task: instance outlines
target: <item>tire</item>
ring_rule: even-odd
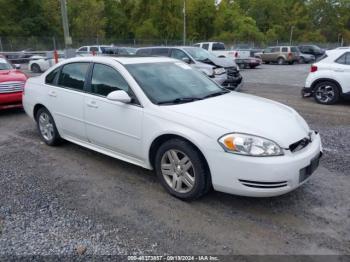
[[[301,64],[305,64],[306,62],[304,58],[302,57],[299,58],[299,63]]]
[[[171,139],[162,144],[157,151],[155,159],[155,167],[156,173],[162,185],[168,193],[178,198],[185,200],[191,200],[199,198],[208,192],[211,187],[210,173],[208,169],[205,161],[200,153],[193,145],[186,141],[181,139]]]
[[[314,99],[315,99],[317,103],[329,105],[334,104],[338,102],[340,98],[340,91],[338,86],[333,82],[327,81],[323,81],[325,82],[321,82],[316,85],[313,91]]]
[[[37,64],[32,64],[31,67],[31,71],[35,73],[41,73],[42,72],[40,66]]]
[[[281,57],[277,59],[277,63],[278,65],[282,65],[285,64],[285,59]]]
[[[38,130],[41,138],[46,144],[50,146],[54,146],[58,145],[62,142],[62,138],[60,136],[53,118],[49,111],[45,108],[43,107],[38,110],[38,111],[36,115],[36,121]]]

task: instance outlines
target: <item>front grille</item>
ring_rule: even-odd
[[[245,180],[239,179],[240,182],[245,186],[254,188],[267,189],[279,188],[286,187],[287,185],[287,181],[271,182],[267,182],[255,181]]]
[[[308,144],[312,142],[311,139],[311,137],[307,137],[305,138],[304,138],[294,143],[289,146],[290,151],[294,153],[295,152],[299,151],[306,147]]]
[[[10,82],[1,82],[0,85],[0,93],[11,93],[24,91],[23,90],[25,82],[23,81],[14,81]]]
[[[229,67],[225,68],[226,71],[228,76],[234,77],[238,77],[239,76],[239,72],[236,67]]]

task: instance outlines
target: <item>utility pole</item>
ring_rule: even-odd
[[[70,47],[72,44],[72,39],[70,36],[69,31],[68,18],[67,11],[67,7],[66,0],[60,0],[61,4],[61,9],[62,21],[64,33],[65,47],[66,48]]]
[[[184,0],[183,9],[183,44],[185,47],[186,43],[186,0]]]
[[[293,35],[294,26],[291,26],[290,39],[290,45],[292,45],[292,41]]]

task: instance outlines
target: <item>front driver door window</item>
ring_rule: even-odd
[[[186,54],[181,50],[177,49],[173,49],[171,53],[171,57],[176,59],[181,60],[185,62],[190,63],[191,60],[187,54]]]
[[[116,68],[102,64],[94,64],[91,78],[87,93],[85,97],[85,119],[87,136],[90,142],[105,149],[109,150],[121,157],[126,156],[135,158],[135,161],[141,161],[141,132],[143,111],[129,85],[121,73],[118,72]],[[133,99],[132,103],[128,104],[108,100],[107,96],[110,92],[122,90],[128,93]]]

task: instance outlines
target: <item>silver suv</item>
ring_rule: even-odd
[[[193,67],[201,71],[221,85],[229,89],[234,90],[238,89],[242,82],[242,77],[236,64],[232,59],[223,58],[219,58],[207,51],[201,48],[189,46],[183,46],[179,47],[151,47],[139,48],[136,52],[136,56],[162,56],[171,57],[183,61],[187,63]]]

